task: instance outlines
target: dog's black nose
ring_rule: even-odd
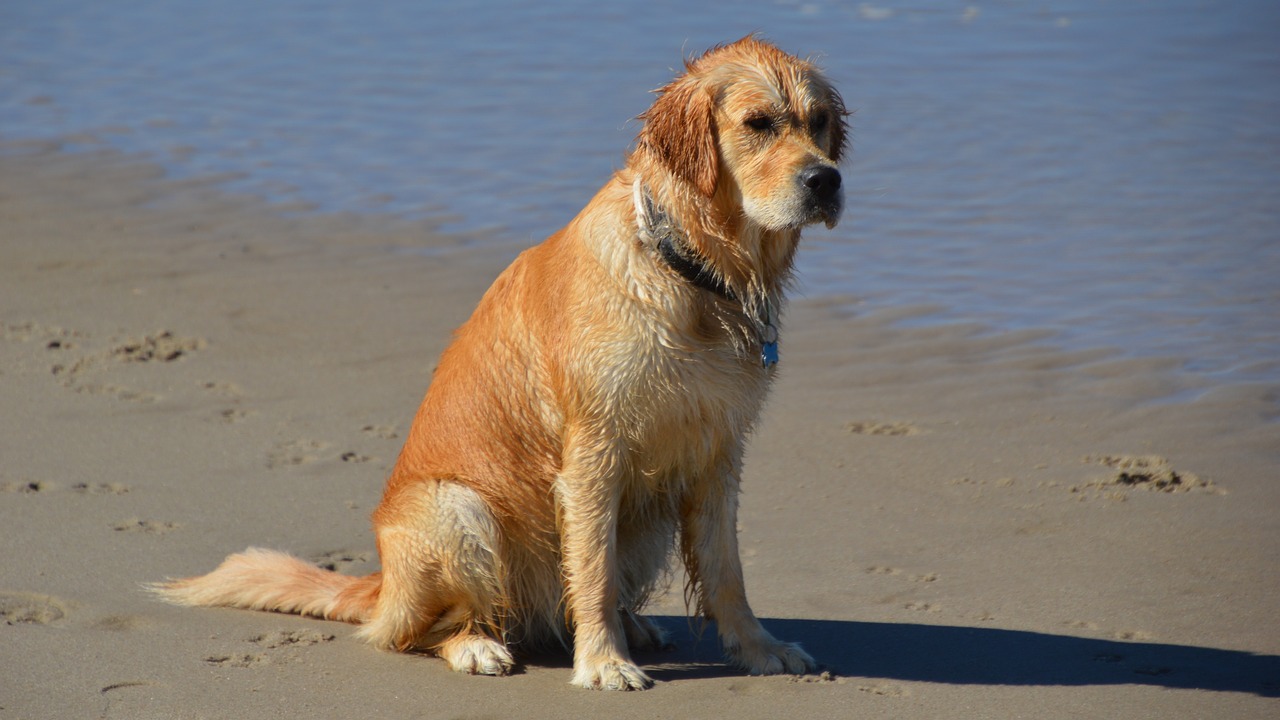
[[[835,198],[841,186],[842,181],[840,173],[834,168],[826,165],[816,165],[805,170],[801,176],[801,181],[813,194],[817,200],[826,202]]]

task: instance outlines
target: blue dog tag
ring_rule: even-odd
[[[766,368],[776,365],[779,361],[778,350],[778,346],[776,342],[765,342],[762,346],[762,365]]]
[[[778,347],[779,334],[777,328],[777,314],[771,302],[766,298],[764,302],[763,312],[760,319],[761,323],[760,333],[762,366],[767,369],[778,364],[779,360]]]

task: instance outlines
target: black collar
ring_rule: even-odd
[[[683,245],[679,228],[666,212],[656,203],[647,188],[636,188],[639,195],[637,204],[638,222],[643,233],[655,240],[658,256],[673,270],[694,286],[712,293],[732,302],[737,302],[737,296],[710,267]]]
[[[747,315],[756,314],[755,323],[761,349],[760,357],[762,366],[767,369],[778,364],[778,339],[776,305],[763,295],[752,314],[736,295],[710,267],[684,246],[678,225],[655,201],[648,189],[637,179],[633,186],[633,191],[637,223],[641,236],[656,244],[657,255],[674,271],[694,286],[712,293],[723,299],[739,305]]]
[[[695,286],[713,293],[729,301],[736,302],[736,296],[712,270],[693,255],[683,253],[678,245],[678,237],[673,232],[659,238],[657,246],[659,256],[675,271]]]

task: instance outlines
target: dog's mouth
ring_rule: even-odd
[[[815,218],[814,222],[821,220],[825,225],[827,229],[833,229],[838,223],[841,215],[842,209],[840,202],[836,202],[834,207],[819,209]]]
[[[841,217],[843,206],[842,197],[838,193],[833,197],[821,201],[811,196],[806,198],[805,219],[799,224],[803,226],[811,225],[821,222],[829,229],[835,228]]]
[[[806,225],[822,221],[828,229],[835,227],[841,215],[843,200],[842,179],[839,171],[829,165],[813,165],[803,171],[799,177],[799,182],[804,189],[807,214]]]

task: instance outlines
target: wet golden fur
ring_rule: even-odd
[[[373,519],[382,571],[361,578],[338,575],[279,552],[254,549],[230,557],[209,575],[157,585],[156,591],[174,603],[294,612],[362,624],[359,635],[380,648],[429,648],[464,673],[505,674],[513,665],[510,647],[573,641],[575,685],[626,690],[651,684],[631,659],[629,649],[662,647],[663,633],[639,613],[677,553],[682,558],[696,612],[715,621],[727,657],[752,674],[801,673],[816,666],[798,646],[778,641],[760,626],[746,600],[736,536],[737,497],[744,441],[760,410],[773,370],[760,362],[761,308],[779,305],[802,227],[815,222],[836,223],[841,197],[815,204],[800,176],[816,168],[833,170],[844,148],[844,107],[815,67],[752,36],[689,61],[684,74],[660,90],[626,164],[564,229],[524,253],[498,277],[443,355]],[[680,227],[683,244],[719,275],[733,299],[696,287],[661,261],[637,214],[640,193],[648,193]]]

